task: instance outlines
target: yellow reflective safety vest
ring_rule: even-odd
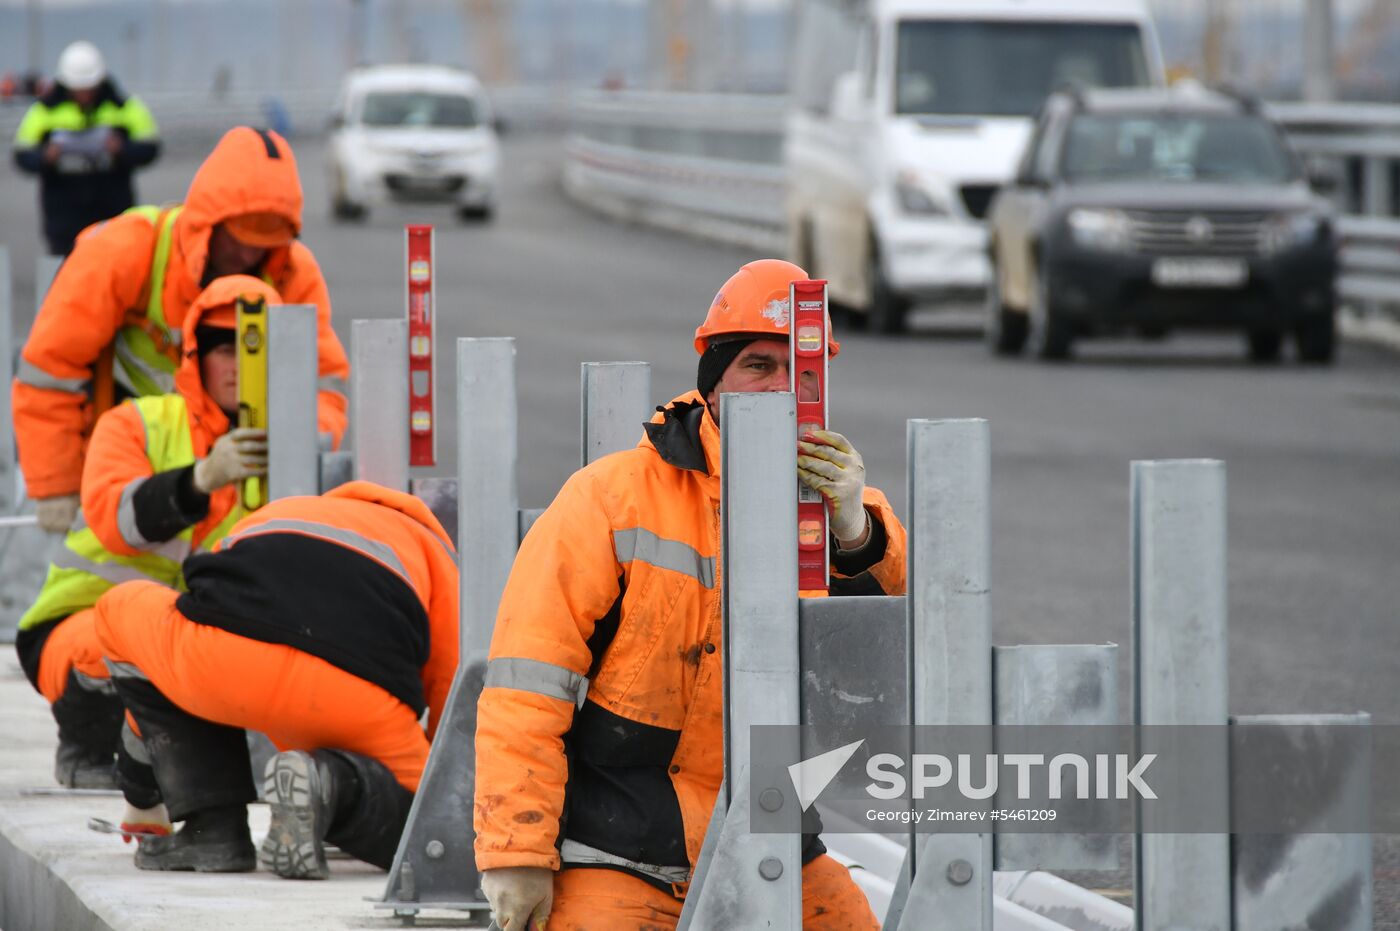
[[[68,533],[62,549],[50,565],[40,596],[18,622],[22,631],[93,606],[101,595],[118,583],[134,580],[150,580],[183,591],[182,561],[191,553],[194,527],[188,527],[176,536],[137,556],[117,555],[106,549],[81,518],[78,527]],[[184,396],[176,393],[133,399],[145,426],[146,452],[155,473],[186,467],[196,462]],[[239,503],[200,543],[200,550],[210,549],[247,513]]]

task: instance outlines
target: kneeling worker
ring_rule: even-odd
[[[500,604],[478,714],[474,821],[482,888],[503,931],[570,931],[587,927],[626,931],[675,928],[723,777],[722,600],[716,570],[721,548],[719,396],[725,392],[789,391],[789,284],[806,273],[785,261],[765,260],[744,265],[721,289],[696,335],[698,388],[658,410],[638,447],[602,458],[574,474],[522,542]],[[861,456],[841,435],[819,430],[793,451],[799,480],[823,494],[830,511],[832,594],[903,594],[905,587],[905,532],[883,494],[865,485]],[[803,843],[803,926],[810,931],[874,931],[878,926],[864,896],[814,834]]]
[[[320,496],[274,500],[234,526],[212,553],[194,555],[184,563],[186,594],[139,580],[114,587],[97,604],[96,632],[138,740],[132,752],[149,765],[150,780],[121,774],[128,804],[145,808],[159,798],[182,829],[166,837],[142,838],[135,860],[140,869],[245,872],[257,867],[245,806],[255,798],[244,728],[263,732],[282,751],[267,762],[265,789],[273,820],[261,852],[265,865],[286,878],[326,878],[325,840],[382,869],[391,865],[458,662],[458,573],[450,538],[424,503],[408,494],[358,480]],[[427,734],[418,721],[429,710]]]
[[[22,666],[34,687],[49,701],[60,731],[55,776],[59,784],[74,788],[111,788],[117,784],[114,767],[123,710],[109,679],[95,634],[93,606],[101,595],[119,581],[145,578],[174,590],[182,586],[181,563],[191,552],[211,548],[244,514],[235,483],[267,472],[266,431],[231,428],[238,405],[234,302],[241,296],[280,304],[276,290],[248,275],[215,279],[185,314],[182,337],[184,357],[175,379],[175,393],[135,398],[106,412],[98,421],[88,450],[82,482],[84,522],[68,534],[37,599],[20,620],[16,646]]]

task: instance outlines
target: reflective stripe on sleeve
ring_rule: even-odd
[[[124,542],[135,549],[145,549],[152,543],[142,535],[137,525],[134,501],[135,494],[147,479],[141,478],[128,483],[123,489],[120,498],[117,513],[118,530]]]
[[[321,523],[284,518],[271,520],[245,529],[224,539],[222,548],[227,548],[244,539],[271,533],[292,533],[325,540],[355,551],[384,565],[413,587],[413,581],[392,547],[365,537],[353,531]]]
[[[685,543],[662,538],[643,528],[637,528],[613,531],[616,560],[621,564],[637,561],[684,574],[696,580],[705,588],[714,588],[716,574],[714,557],[702,557],[697,550]]]
[[[331,376],[323,376],[318,379],[317,385],[318,391],[332,391],[344,395],[348,395],[348,386],[346,380],[343,378]]]
[[[27,360],[20,359],[16,374],[19,382],[39,389],[60,391],[76,394],[85,394],[90,380],[83,378],[61,378],[50,374]]]
[[[570,702],[581,708],[587,693],[588,680],[584,676],[561,666],[528,658],[506,657],[489,660],[487,667],[484,687],[507,688],[537,693],[548,697]]]

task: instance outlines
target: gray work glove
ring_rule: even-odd
[[[80,508],[80,497],[77,493],[36,499],[36,517],[39,528],[49,533],[66,533],[72,528]]]
[[[481,875],[481,888],[491,905],[493,918],[502,931],[541,931],[545,929],[552,906],[554,871],[544,867],[503,867],[484,871]]]
[[[831,431],[815,430],[799,438],[798,479],[822,495],[829,505],[829,528],[840,543],[849,548],[860,542],[866,533],[868,517],[864,508],[865,472],[862,457],[843,435]]]
[[[221,487],[252,477],[267,475],[268,449],[266,430],[254,428],[237,428],[219,437],[206,457],[197,461],[194,468],[193,481],[196,490],[206,495]]]

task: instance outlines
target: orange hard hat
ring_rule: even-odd
[[[228,232],[245,245],[266,248],[276,248],[287,245],[295,238],[296,230],[291,220],[280,214],[273,212],[256,212],[236,215],[222,221]]]
[[[788,340],[790,335],[790,316],[789,302],[790,286],[793,281],[809,280],[809,276],[797,265],[779,259],[763,259],[747,263],[724,284],[714,298],[703,324],[696,330],[694,344],[697,352],[703,354],[716,337],[741,336]],[[833,357],[839,353],[839,343],[833,338],[828,338],[829,355]],[[827,329],[831,334],[831,324],[828,318]]]

